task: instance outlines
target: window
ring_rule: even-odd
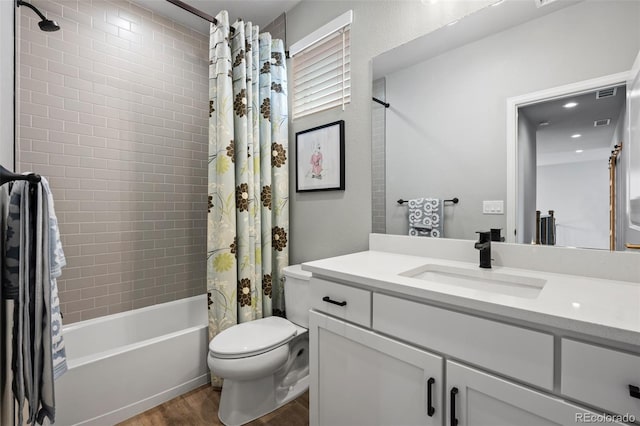
[[[350,102],[350,27],[353,12],[349,11],[330,22],[300,41],[291,46],[290,53],[293,59],[293,119],[341,105],[343,109],[345,105]]]

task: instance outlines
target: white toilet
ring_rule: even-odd
[[[218,415],[222,423],[228,426],[237,426],[247,423],[276,409],[297,397],[307,390],[309,385],[308,330],[309,314],[309,282],[311,274],[301,269],[300,265],[285,267],[285,305],[288,319],[273,316],[233,326],[216,335],[209,344],[208,365],[212,373],[224,379]]]

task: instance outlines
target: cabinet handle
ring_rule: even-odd
[[[459,391],[457,387],[453,387],[450,392],[450,426],[457,426],[458,424],[458,420],[456,417],[456,403],[455,398]]]
[[[345,306],[347,305],[347,301],[344,301],[340,302],[332,300],[329,296],[325,296],[322,300],[325,302],[326,302],[340,306]]]
[[[637,386],[632,385],[628,385],[629,389],[630,396],[634,398],[640,399],[640,388]]]
[[[435,412],[435,408],[433,407],[432,400],[432,386],[435,382],[435,379],[432,377],[427,380],[427,413],[429,417],[433,416]]]

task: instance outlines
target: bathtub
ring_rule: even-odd
[[[207,362],[208,343],[206,294],[189,298],[72,324],[63,328],[69,370],[55,382],[56,414],[56,425],[64,426],[79,425],[113,425],[206,383],[210,380]]]

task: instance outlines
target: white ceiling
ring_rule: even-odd
[[[612,140],[619,116],[625,101],[626,93],[625,85],[618,87],[616,96],[596,100],[596,91],[585,94],[544,102],[521,108],[518,112],[528,118],[532,124],[538,126],[536,138],[538,158],[537,165],[554,164],[579,161],[603,160],[605,163],[609,156],[612,144]],[[594,127],[594,120],[612,119],[609,126]],[[562,106],[571,101],[579,103],[575,108],[567,109]],[[548,126],[539,126],[541,122],[550,122]],[[581,134],[580,138],[570,138],[574,134]],[[584,151],[581,153],[575,153],[579,149]]]
[[[503,2],[495,1],[492,6],[488,6],[462,18],[453,25],[448,25],[392,49],[379,55],[373,59],[373,80],[383,77],[394,72],[408,67],[448,51],[507,29],[575,4],[583,0],[566,0],[549,3],[543,7],[536,7],[536,2],[532,0],[507,0]]]
[[[238,17],[263,27],[267,25],[280,15],[294,7],[300,0],[227,0],[223,1],[211,0],[182,0],[186,3],[214,17],[222,10],[228,10],[230,20],[235,21]],[[187,27],[204,34],[209,34],[209,22],[182,9],[164,0],[132,0],[136,3],[161,15],[169,18]]]

